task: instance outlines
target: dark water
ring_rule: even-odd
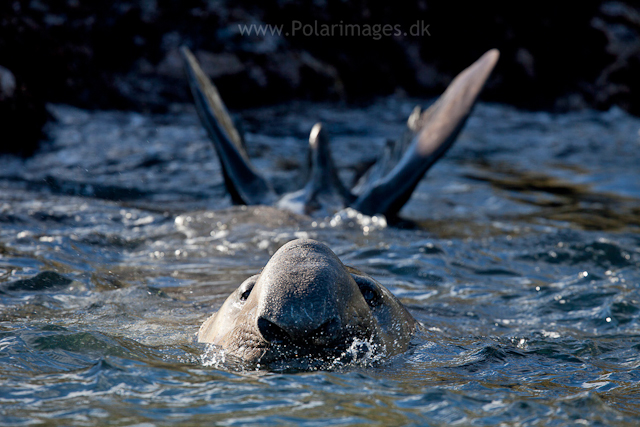
[[[305,218],[267,208],[232,208],[224,194],[219,166],[193,111],[184,106],[163,117],[109,112],[90,113],[63,106],[51,107],[59,122],[50,126],[51,145],[30,161],[0,158],[0,424],[5,425],[341,425],[521,425],[525,426],[638,425],[640,414],[640,121],[617,110],[560,115],[521,112],[499,105],[479,105],[453,150],[431,171],[402,213],[416,225],[413,229],[388,228],[382,218],[361,217],[351,210],[330,218]],[[329,371],[298,373],[246,372],[221,369],[214,354],[193,340],[199,326],[240,282],[261,268],[276,249],[293,238],[309,236],[328,243],[343,261],[372,275],[392,290],[427,328],[405,355]],[[268,108],[243,113],[250,155],[280,188],[291,186],[304,159],[307,133],[317,119],[329,124],[335,156],[345,180],[353,179],[358,164],[371,160],[386,139],[398,136],[414,102],[389,98],[362,110],[303,104]]]

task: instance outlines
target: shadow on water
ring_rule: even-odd
[[[587,184],[574,184],[549,176],[534,172],[518,171],[504,166],[498,167],[492,165],[485,175],[466,175],[469,179],[488,183],[495,188],[506,192],[504,196],[520,203],[527,204],[540,208],[535,214],[521,216],[515,220],[535,223],[538,219],[565,222],[585,230],[618,231],[631,227],[632,231],[636,231],[640,225],[640,208],[637,198],[625,197],[615,194],[595,191]]]

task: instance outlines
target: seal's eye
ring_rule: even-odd
[[[256,282],[255,276],[250,278],[246,280],[245,280],[239,288],[239,292],[240,296],[239,297],[240,301],[246,301],[251,293],[252,290]]]
[[[252,288],[251,288],[244,290],[240,296],[240,300],[245,301],[249,296],[251,292]]]
[[[376,307],[380,305],[382,301],[382,296],[375,284],[366,282],[359,282],[358,284],[361,292],[365,300],[370,307]]]

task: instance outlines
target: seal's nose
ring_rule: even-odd
[[[285,344],[289,343],[304,346],[328,347],[339,342],[351,332],[348,326],[356,319],[367,315],[368,309],[354,280],[335,254],[325,245],[309,240],[298,240],[283,246],[271,259],[260,274],[253,291],[257,306],[253,314],[256,320],[255,326],[266,342]]]
[[[290,322],[279,322],[277,323],[262,316],[257,319],[258,330],[264,339],[271,344],[280,345],[285,345],[290,344],[299,345],[304,344],[325,347],[339,340],[341,331],[341,322],[338,316],[334,316],[318,326],[311,323],[304,322],[302,318],[290,319]]]

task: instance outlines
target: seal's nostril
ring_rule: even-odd
[[[257,321],[258,330],[264,339],[268,342],[274,344],[282,344],[290,341],[290,338],[286,331],[279,326],[272,322],[264,318],[260,317]]]
[[[297,327],[288,330],[265,318],[259,317],[257,321],[257,326],[260,333],[265,340],[272,344],[281,345],[288,344],[302,346],[308,345],[325,346],[335,341],[340,337],[341,323],[339,318],[335,317],[328,320],[315,329],[312,327],[306,328],[302,325],[296,325]]]
[[[324,323],[319,327],[310,333],[309,336],[310,339],[319,343],[328,343],[334,340],[338,337],[340,333],[341,327],[340,318],[334,317]]]

